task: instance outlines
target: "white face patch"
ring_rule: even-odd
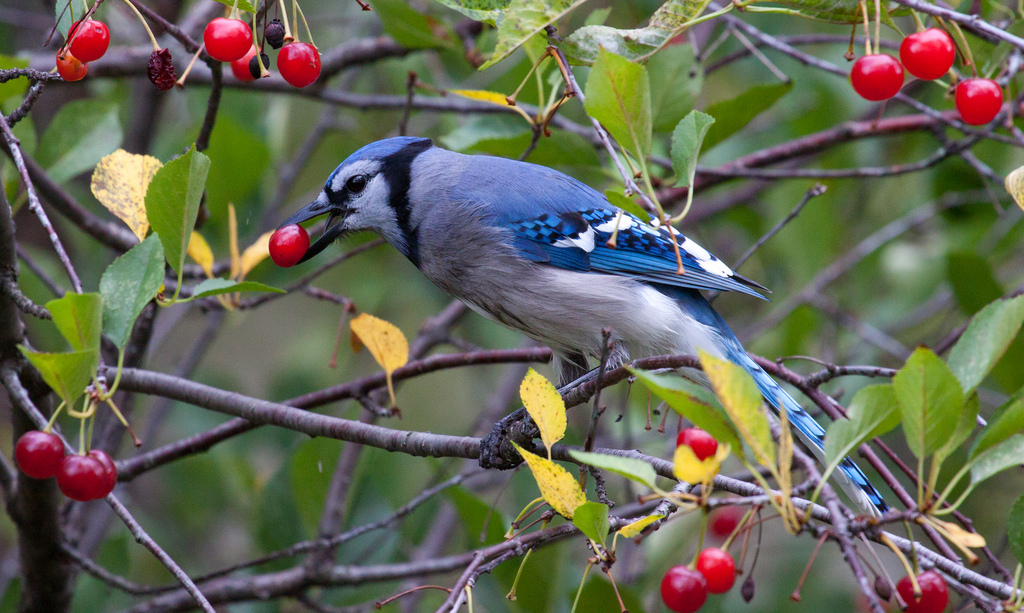
[[[344,222],[347,230],[372,230],[378,233],[390,243],[397,246],[405,243],[402,235],[394,209],[389,205],[390,193],[390,187],[383,173],[372,175],[363,191],[350,197],[347,205],[350,212]]]
[[[553,246],[560,247],[574,247],[579,248],[588,253],[592,252],[595,246],[595,235],[594,228],[588,226],[587,230],[579,234],[575,237],[566,237],[555,242]]]
[[[346,181],[353,176],[361,174],[372,175],[377,174],[380,170],[380,162],[373,160],[361,160],[346,166],[335,174],[331,182],[330,187],[333,192],[342,192]]]

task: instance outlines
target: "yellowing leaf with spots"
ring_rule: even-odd
[[[576,478],[564,468],[550,460],[526,451],[513,442],[512,444],[521,455],[533,474],[543,498],[556,512],[568,519],[572,519],[574,512],[578,507],[586,502],[586,498]]]
[[[195,261],[202,269],[209,279],[214,277],[212,268],[214,261],[214,257],[211,249],[204,237],[197,232],[193,231],[187,249],[187,255]]]
[[[699,356],[702,367],[727,413],[744,440],[751,448],[758,461],[766,467],[775,467],[775,448],[771,436],[768,420],[762,409],[762,396],[751,376],[739,366],[727,360],[719,359],[701,350]]]
[[[501,93],[483,90],[449,90],[449,92],[457,95],[476,100],[487,102],[504,106],[511,106],[508,102],[506,95]]]
[[[1004,184],[1007,191],[1013,198],[1020,208],[1024,209],[1024,166],[1021,166],[1007,175],[1004,180]]]
[[[665,517],[664,515],[658,514],[653,514],[639,519],[624,526],[619,530],[619,534],[623,537],[628,538],[633,538],[637,536],[649,525]]]
[[[520,396],[525,407],[540,431],[541,438],[548,451],[549,460],[551,446],[564,437],[566,428],[566,409],[562,398],[555,387],[549,381],[534,370],[530,368],[520,387]]]
[[[265,259],[269,256],[269,240],[274,231],[268,231],[262,235],[252,244],[243,251],[240,257],[240,267],[238,279],[242,279],[254,268]]]
[[[673,459],[673,474],[682,481],[693,484],[710,484],[719,471],[722,463],[730,452],[730,447],[726,444],[720,445],[715,455],[702,460],[698,459],[690,446],[685,444],[677,446]]]
[[[395,401],[392,379],[393,371],[407,364],[409,348],[407,340],[401,331],[391,323],[371,315],[364,313],[350,320],[350,327],[353,337],[352,346],[356,348],[356,340],[366,347],[377,362],[385,371],[389,391],[393,406]]]
[[[127,224],[141,242],[150,228],[146,213],[145,198],[151,179],[162,166],[158,159],[152,156],[132,154],[121,148],[102,158],[94,171],[91,181],[91,192],[102,205]]]

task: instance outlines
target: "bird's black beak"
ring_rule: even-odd
[[[347,211],[342,207],[337,206],[329,201],[325,194],[321,192],[318,198],[301,209],[282,222],[279,227],[282,227],[303,222],[325,214],[329,215],[322,234],[309,248],[299,263],[307,261],[321,252],[344,232],[342,225],[334,223],[340,218],[344,216]]]

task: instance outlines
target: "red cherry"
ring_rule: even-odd
[[[249,50],[242,58],[232,61],[230,65],[233,74],[238,81],[249,82],[255,79],[250,72],[249,67],[250,59],[256,55],[257,51],[256,46],[252,45]]]
[[[295,224],[277,229],[272,235],[269,241],[269,253],[273,261],[280,267],[291,267],[298,263],[308,250],[310,243],[308,234],[302,226]]]
[[[926,80],[933,80],[941,77],[949,71],[955,60],[955,46],[950,36],[943,30],[936,28],[929,29],[909,35],[902,42],[900,48],[900,59],[906,70],[919,79]]]
[[[47,479],[56,475],[64,457],[65,449],[60,437],[52,433],[37,431],[30,431],[23,434],[16,443],[15,456],[18,466],[26,475],[35,479]]]
[[[62,56],[58,54],[56,61],[56,65],[58,72],[65,82],[70,82],[77,81],[82,79],[86,76],[88,69],[88,64],[80,61],[68,51]]]
[[[734,584],[736,575],[734,558],[727,552],[717,548],[709,548],[700,552],[697,559],[696,568],[705,578],[707,583],[707,588],[710,593],[717,594],[728,592]]]
[[[716,454],[718,447],[718,442],[707,432],[699,428],[685,428],[678,434],[676,443],[677,447],[681,445],[686,445],[690,446],[698,460],[702,461]]]
[[[96,498],[101,498],[113,491],[117,481],[117,470],[114,462],[107,453],[101,450],[95,449],[89,452],[88,456],[97,459],[103,466],[105,479],[103,485],[102,493]]]
[[[694,613],[699,610],[706,600],[708,591],[706,579],[702,573],[682,565],[670,568],[666,573],[661,583],[661,593],[663,601],[668,608],[676,613]]]
[[[319,77],[321,70],[321,62],[319,53],[315,46],[309,43],[289,43],[284,45],[277,55],[277,67],[282,77],[292,86],[301,88],[312,84]]]
[[[921,588],[922,592],[920,599],[914,599],[913,586],[909,577],[902,578],[897,584],[897,590],[902,599],[906,602],[907,606],[905,613],[941,613],[946,607],[949,595],[946,583],[942,577],[935,571],[927,571],[917,576],[917,580]]]
[[[973,78],[961,82],[956,88],[955,97],[955,105],[963,121],[970,125],[982,125],[991,122],[1002,108],[1004,99],[1002,88],[994,81],[989,79]]]
[[[102,462],[98,459],[89,455],[67,455],[63,460],[56,475],[58,487],[67,497],[77,501],[87,501],[102,497],[108,481],[107,472]]]
[[[86,63],[100,59],[108,49],[110,40],[109,30],[103,22],[90,19],[83,24],[81,21],[75,23],[69,33],[69,39],[71,43],[69,48],[72,54],[81,61]]]
[[[711,513],[709,520],[709,529],[714,536],[721,538],[726,538],[734,532],[742,519],[745,513],[741,508],[733,506],[718,509]]]
[[[903,85],[904,73],[903,68],[897,59],[887,54],[874,54],[860,57],[853,65],[850,75],[851,82],[854,89],[862,98],[871,101],[879,101],[886,100],[895,96]]]
[[[218,17],[210,21],[204,31],[204,40],[206,51],[212,58],[224,62],[232,62],[245,56],[253,44],[252,31],[243,20]]]

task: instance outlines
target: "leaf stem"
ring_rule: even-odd
[[[161,49],[153,33],[148,24],[137,8],[130,0],[124,0],[124,1],[136,15],[144,27],[151,41],[154,51],[160,51]]]

